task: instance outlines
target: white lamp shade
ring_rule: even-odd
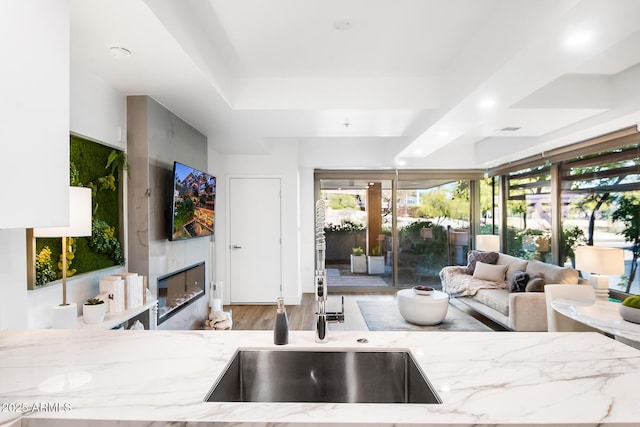
[[[476,249],[483,251],[491,251],[496,252],[500,250],[500,239],[498,235],[476,235]]]
[[[575,250],[575,255],[576,269],[596,274],[607,275],[615,275],[624,273],[624,254],[622,249],[617,248],[590,246],[578,246]]]
[[[70,216],[69,225],[65,227],[50,227],[34,228],[34,237],[71,237],[90,236],[91,232],[92,212],[91,189],[82,187],[70,187],[69,200],[69,210]]]

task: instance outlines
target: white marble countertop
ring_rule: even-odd
[[[559,299],[552,301],[553,308],[560,313],[589,326],[603,331],[612,335],[619,336],[635,342],[640,343],[640,324],[629,322],[623,319],[619,313],[620,303],[602,300],[590,300],[590,301],[571,299]]]
[[[410,424],[464,426],[478,425],[527,426],[569,423],[582,426],[639,426],[638,385],[640,381],[640,351],[595,333],[439,332],[361,332],[331,331],[329,344],[315,344],[312,331],[291,331],[289,349],[374,348],[410,349],[442,399],[443,404],[220,403],[204,403],[203,399],[237,347],[272,348],[272,331],[186,331],[0,330],[0,425],[40,426],[77,425],[114,425],[145,426],[175,425],[170,421],[182,421],[177,425],[248,424],[256,425],[357,423],[364,425]],[[356,340],[362,337],[368,338],[368,344],[359,344]]]

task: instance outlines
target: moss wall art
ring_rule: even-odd
[[[121,178],[128,167],[125,152],[73,135],[70,138],[70,185],[92,188],[92,236],[67,239],[67,277],[119,265],[123,265],[125,261],[121,236],[121,209],[122,203]],[[61,251],[61,238],[37,238],[35,241],[34,260],[28,264],[33,266],[29,282],[29,289],[40,287],[60,278],[62,274],[60,257]]]

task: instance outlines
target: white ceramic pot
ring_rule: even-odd
[[[106,303],[91,305],[83,304],[83,319],[85,323],[90,324],[95,324],[103,322],[105,318],[106,310]]]

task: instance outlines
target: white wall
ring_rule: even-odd
[[[27,328],[27,306],[26,251],[26,231],[22,229],[10,230],[0,230],[0,329],[17,328]]]
[[[85,137],[92,139],[121,150],[126,150],[126,100],[123,94],[117,91],[101,78],[89,73],[80,67],[72,63],[70,69],[70,127],[71,131]]]
[[[68,220],[69,98],[69,9],[65,0],[15,0],[0,3],[0,36],[5,60],[0,68],[0,110],[0,140],[4,151],[0,161],[0,193],[4,195],[0,217],[0,329],[27,327],[26,250],[26,227],[67,224]],[[10,200],[8,195],[15,194],[16,178],[28,174],[36,197],[21,197],[19,201]]]
[[[40,289],[27,291],[26,245],[26,233],[24,229],[16,230],[0,230],[0,306],[0,329],[13,328],[48,328],[51,324],[51,308],[61,302],[62,294],[60,281]],[[119,138],[118,128],[126,130],[125,113],[125,97],[102,80],[73,65],[71,67],[69,121],[71,126],[65,130],[64,146],[67,147],[66,161],[56,162],[56,168],[67,172],[65,186],[68,187],[68,161],[69,131],[124,149],[127,142]],[[115,267],[98,272],[84,274],[68,279],[68,300],[78,304],[80,316],[81,303],[86,299],[97,294],[98,280],[102,275],[124,271],[125,267]],[[23,158],[32,158],[41,151],[32,144],[25,144],[31,153]]]
[[[70,131],[96,141],[121,149],[126,149],[125,137],[120,138],[119,128],[123,130],[122,135],[126,135],[125,109],[126,105],[126,98],[103,80],[72,64],[70,71]],[[62,292],[60,280],[43,288],[27,291],[27,327],[32,328],[49,328],[51,324],[51,307],[60,304],[62,299]],[[78,315],[81,315],[81,305],[87,299],[98,294],[98,280],[104,275],[126,271],[126,267],[117,266],[107,269],[79,275],[67,279],[68,301],[78,304]],[[123,249],[127,258],[126,225],[125,220]],[[26,267],[22,285],[26,290]],[[64,144],[69,145],[68,131]],[[124,213],[126,219],[126,203]],[[125,183],[125,198],[126,196],[126,180]]]
[[[0,192],[4,198],[0,212],[0,228],[27,228],[39,226],[63,226],[68,224],[69,138],[69,13],[67,1],[61,0],[12,0],[0,2],[0,36],[3,60],[0,69],[0,138],[3,150],[0,168]],[[15,188],[18,178],[26,176],[32,177],[30,194],[17,194]]]
[[[211,155],[209,164],[210,170],[214,175],[218,170],[218,183],[216,216],[217,282],[224,281],[224,302],[229,303],[228,297],[230,285],[228,268],[229,264],[228,251],[229,245],[226,234],[228,223],[226,215],[228,181],[230,177],[258,177],[263,176],[280,177],[282,185],[282,200],[283,284],[283,296],[287,304],[296,304],[300,302],[301,294],[299,260],[300,251],[299,232],[300,219],[299,214],[299,204],[300,194],[298,168],[298,151],[295,142],[272,142],[269,155],[228,155],[222,156],[222,163],[216,162],[215,155]]]

